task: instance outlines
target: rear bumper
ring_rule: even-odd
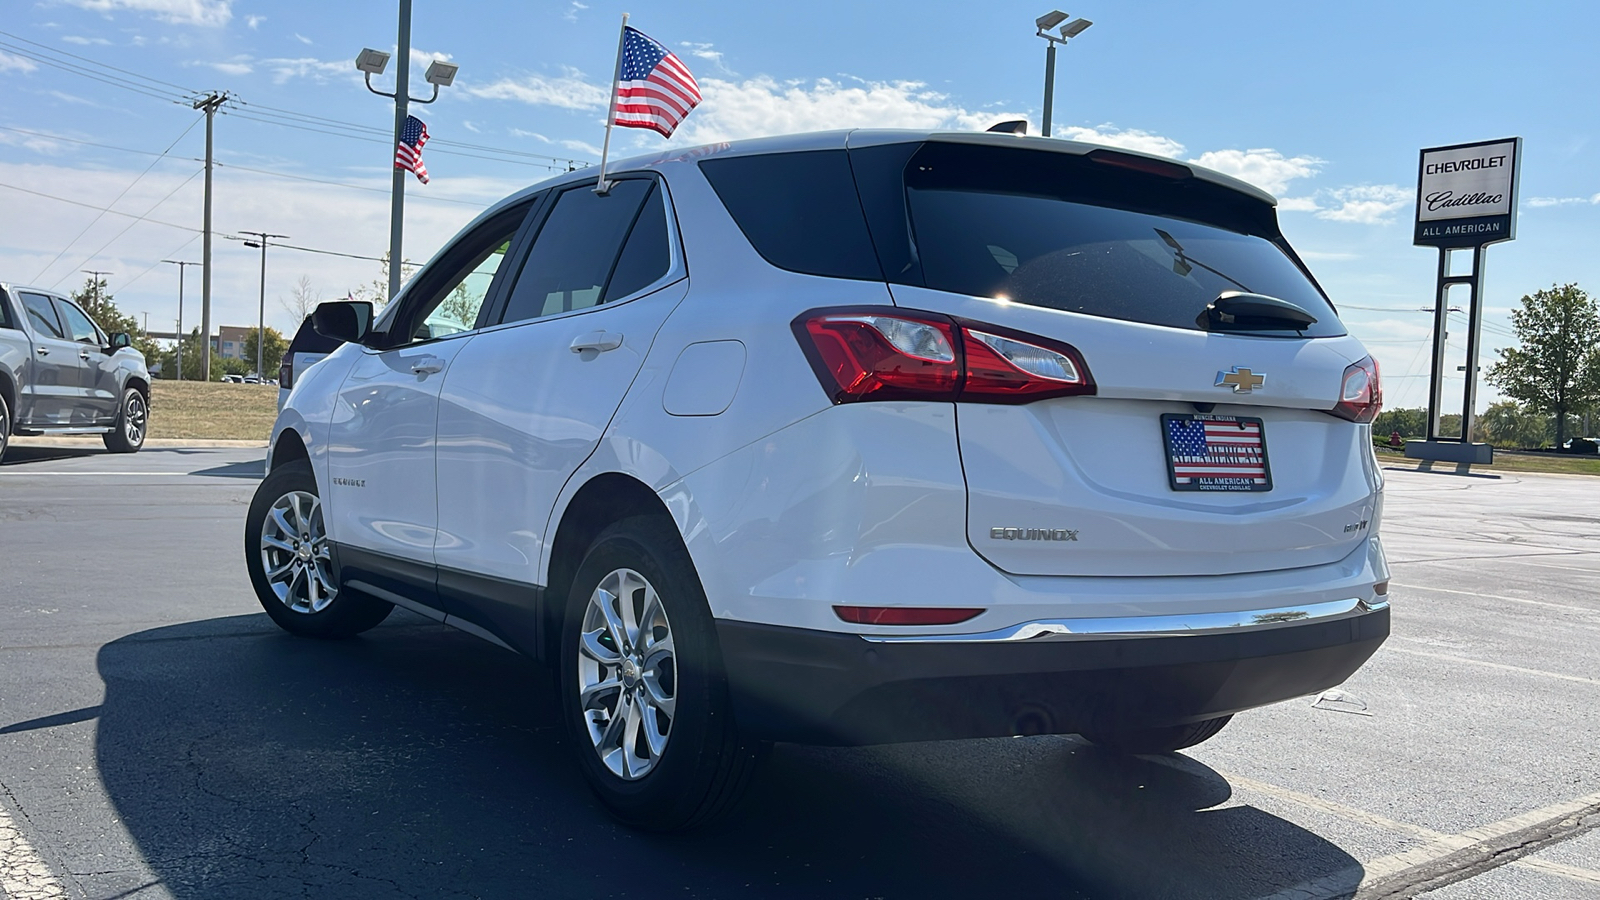
[[[755,737],[800,743],[850,745],[1166,726],[1208,719],[1326,689],[1343,682],[1374,653],[1390,633],[1387,605],[1340,619],[1187,635],[1123,636],[1102,635],[973,642],[873,642],[856,635],[720,620],[717,625],[736,717]]]

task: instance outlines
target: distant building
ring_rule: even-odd
[[[214,345],[218,354],[225,358],[244,360],[246,351],[246,339],[249,332],[254,330],[246,327],[222,325],[218,327],[218,333],[214,340]]]

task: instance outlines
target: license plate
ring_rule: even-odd
[[[1176,491],[1270,491],[1272,487],[1263,423],[1260,418],[1232,416],[1185,414],[1163,414],[1161,418],[1170,487]]]

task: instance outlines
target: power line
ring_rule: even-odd
[[[140,150],[104,144],[42,132],[10,126],[0,125],[0,130],[10,131],[45,138],[51,140],[83,145],[126,153],[149,156],[160,156],[164,154],[153,151]]]
[[[390,191],[386,189],[304,176],[283,172],[254,168],[228,163],[215,162],[214,165],[221,168],[230,168],[242,171],[282,178],[372,192],[388,195]],[[485,205],[477,202],[445,197],[422,195],[420,199],[466,205],[481,208]]]
[[[197,119],[189,124],[150,164],[128,186],[123,189],[105,210],[95,217],[92,221],[58,252],[56,256],[34,277],[33,281],[38,282],[51,267],[74,245],[118,202],[176,146],[198,123]]]
[[[80,66],[41,56],[22,48],[0,41],[0,48],[20,57],[114,87],[156,99],[177,104],[185,102],[181,96],[160,92],[156,89],[128,83],[115,77]]]
[[[0,183],[0,188],[6,188],[28,194],[114,215],[138,219],[148,222],[191,232],[200,233],[201,229],[135,215],[66,198],[6,183]]]
[[[142,215],[134,220],[95,251],[88,256],[80,265],[84,265],[91,261],[140,222],[147,216],[199,176],[204,170],[197,170],[154,204]],[[50,286],[55,287],[68,276],[64,275]]]
[[[73,58],[123,74],[189,93],[195,93],[192,89],[161,80],[133,71],[124,69],[24,38],[8,32],[0,31],[0,35],[40,48],[49,52]]]

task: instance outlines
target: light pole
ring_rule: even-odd
[[[395,99],[395,112],[392,154],[400,143],[408,115],[408,103],[428,104],[437,100],[440,86],[450,86],[459,67],[453,64],[434,59],[424,77],[433,87],[432,95],[427,99],[411,98],[409,92],[411,0],[399,0],[396,89],[393,93],[378,90],[371,85],[371,76],[383,74],[389,60],[389,54],[368,48],[363,49],[356,59],[356,67],[364,73],[367,88],[373,93]],[[391,301],[399,289],[401,262],[403,258],[403,214],[406,170],[394,166],[392,175],[388,294]]]
[[[1042,124],[1042,134],[1047,137],[1051,135],[1054,75],[1057,44],[1066,44],[1070,39],[1079,35],[1094,23],[1090,20],[1079,18],[1062,25],[1069,17],[1067,13],[1054,10],[1036,19],[1037,35],[1047,40],[1047,47]],[[1060,38],[1048,32],[1060,24]]]
[[[184,276],[187,265],[197,265],[194,262],[164,259],[163,263],[179,265],[180,271],[180,286],[178,304],[176,356],[176,379],[182,381],[182,345],[185,338],[183,331]]]
[[[266,270],[266,253],[269,240],[273,238],[287,238],[288,235],[244,231],[240,234],[255,235],[260,241],[245,241],[244,246],[261,249],[261,269],[260,302],[257,339],[256,374],[258,379],[264,380],[264,345],[265,341],[264,326],[264,301]]]

